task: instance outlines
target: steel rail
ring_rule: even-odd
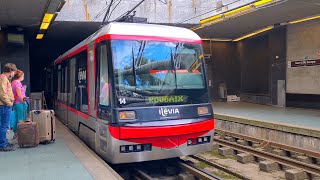
[[[306,163],[295,160],[291,158],[281,156],[277,155],[267,152],[255,149],[251,147],[245,146],[232,142],[231,142],[217,138],[215,138],[214,141],[223,146],[227,146],[231,147],[231,148],[242,152],[246,152],[258,157],[271,160],[283,165],[289,166],[289,167],[302,169],[307,172],[312,174],[320,176],[320,166],[318,166],[311,164]]]
[[[139,169],[135,168],[134,170],[136,175],[141,178],[145,180],[152,180],[155,178],[153,178],[143,171]]]
[[[216,164],[212,162],[207,160],[202,157],[195,155],[192,155],[188,156],[199,161],[207,164],[215,168],[223,171],[234,176],[244,180],[249,180],[251,179],[239,173],[232,171],[229,169],[218,164]]]
[[[287,145],[271,141],[265,140],[260,139],[245,135],[228,131],[217,129],[214,130],[220,133],[224,135],[222,136],[229,135],[233,137],[240,138],[245,140],[254,142],[261,143],[261,147],[262,145],[274,147],[282,149],[289,151],[293,151],[294,152],[303,154],[316,158],[320,158],[320,153],[318,152],[308,150],[300,148]]]
[[[206,171],[190,164],[185,162],[186,161],[180,160],[182,161],[178,162],[179,167],[189,172],[200,179],[205,180],[210,180],[214,179],[221,180],[223,179]]]
[[[178,166],[182,169],[190,173],[200,179],[205,180],[210,180],[214,179],[221,180],[223,179],[219,177],[202,169],[191,164],[186,161],[178,159],[174,163],[174,165]],[[146,172],[138,168],[134,168],[134,177],[139,178],[137,179],[149,180],[156,179],[147,174]]]

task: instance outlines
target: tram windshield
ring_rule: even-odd
[[[119,40],[112,40],[111,44],[114,68],[115,86],[116,92],[117,106],[120,107],[144,106],[186,104],[208,103],[208,94],[205,79],[203,57],[201,45],[197,44],[189,44],[178,42],[135,41]]]

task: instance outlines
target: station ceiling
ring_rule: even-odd
[[[261,9],[241,16],[214,24],[195,31],[199,36],[207,38],[213,38],[234,39],[268,26],[291,21],[303,18],[320,14],[320,0],[286,0],[279,4]]]
[[[299,19],[319,14],[320,16],[320,0],[285,0],[285,1],[277,5],[265,8],[231,19],[194,31],[204,38],[215,38],[234,39],[262,28],[267,26]],[[36,33],[37,33],[45,12],[55,12],[59,4],[63,0],[46,0],[36,1],[14,0],[0,0],[0,26],[18,26],[25,27],[29,32],[29,37],[34,38]],[[72,36],[76,36],[76,32],[80,32],[85,31],[89,33],[93,32],[98,29],[100,23],[84,22],[54,22],[49,28],[44,39],[54,39],[59,38],[63,39]],[[196,26],[191,24],[177,24],[175,25],[189,28]]]
[[[24,27],[39,26],[45,13],[47,12],[54,13],[61,2],[61,0],[56,0],[52,1],[48,0],[0,0],[0,26],[17,26]]]

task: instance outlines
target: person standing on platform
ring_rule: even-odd
[[[26,119],[27,108],[25,90],[21,82],[24,80],[24,72],[20,70],[17,70],[12,80],[12,90],[15,98],[13,106],[14,112],[14,117],[12,122],[11,123],[11,127],[14,133],[13,139],[14,141],[17,137],[17,133],[16,133],[18,121],[25,121]]]
[[[12,111],[13,101],[14,103],[14,97],[10,81],[14,76],[17,69],[15,64],[10,63],[6,63],[3,68],[3,72],[0,76],[0,151],[14,151],[15,149],[12,145],[8,143],[6,136],[7,131],[9,127],[10,119]]]

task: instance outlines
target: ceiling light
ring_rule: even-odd
[[[242,40],[246,38],[251,37],[258,34],[265,32],[274,28],[274,26],[269,26],[267,27],[254,32],[241,37],[234,40],[232,41],[236,42]]]
[[[48,29],[48,28],[50,24],[51,23],[42,23],[40,27],[41,30],[45,30]]]
[[[248,5],[241,7],[227,12],[223,14],[225,17],[236,14],[240,13],[244,11],[246,11],[253,8],[253,6],[251,5]]]
[[[289,22],[288,24],[294,24],[303,22],[316,19],[320,18],[320,15],[315,16],[311,17],[310,17],[298,20]]]
[[[37,34],[36,39],[42,39],[44,35],[45,34]]]
[[[252,4],[256,7],[269,3],[273,1],[274,0],[261,0],[256,2],[255,2]]]
[[[202,24],[201,26],[199,26],[191,28],[191,30],[195,31],[196,30],[203,28]]]
[[[222,17],[222,14],[219,14],[205,19],[204,20],[200,20],[200,24],[202,24],[206,23],[210,21],[213,21]]]
[[[249,13],[256,10],[255,8],[260,6],[268,4],[277,1],[275,0],[259,0],[255,2],[229,11],[221,14],[216,15],[200,20],[200,22],[201,26],[197,28],[193,29],[192,27],[192,30],[196,30],[216,23],[227,19],[229,18],[233,18],[241,15]]]
[[[231,39],[227,39],[213,38],[202,38],[203,41],[210,41],[223,42],[228,42],[233,40]]]
[[[46,13],[44,17],[42,22],[45,23],[50,23],[54,15],[55,14]]]

